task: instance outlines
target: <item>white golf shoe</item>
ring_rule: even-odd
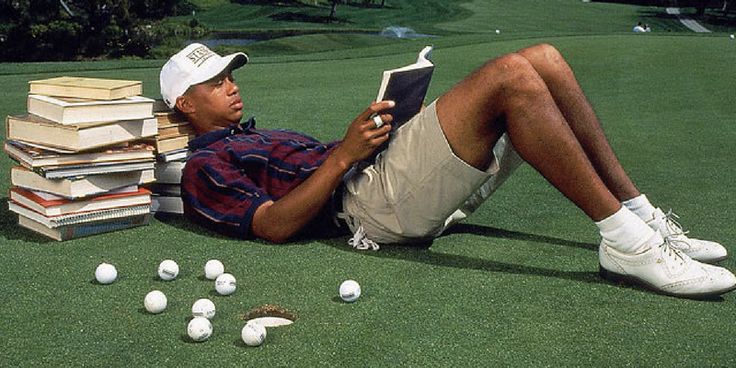
[[[736,289],[736,276],[724,268],[706,264],[696,261],[671,246],[670,242],[665,239],[658,245],[654,245],[641,252],[634,254],[622,253],[612,248],[602,241],[599,249],[600,275],[605,279],[617,282],[622,282],[639,285],[656,292],[678,297],[693,298],[711,298]],[[657,234],[658,240],[662,238]]]
[[[657,207],[652,218],[646,222],[654,231],[658,230],[663,237],[669,240],[671,247],[684,253],[694,260],[709,263],[714,263],[723,260],[727,258],[727,250],[720,244],[716,242],[691,238],[686,235],[688,232],[683,230],[681,226],[675,219],[680,217],[670,211],[666,214]]]

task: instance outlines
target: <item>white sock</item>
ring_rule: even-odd
[[[621,252],[628,253],[638,253],[653,245],[661,243],[662,239],[660,235],[649,227],[645,222],[632,212],[626,206],[622,206],[616,213],[596,223],[603,239],[607,245]]]
[[[651,220],[656,209],[649,201],[647,197],[643,194],[636,197],[622,202],[623,205],[635,214],[641,219],[645,221],[645,222]]]

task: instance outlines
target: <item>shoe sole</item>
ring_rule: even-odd
[[[645,281],[633,276],[620,274],[607,270],[600,265],[599,266],[599,275],[604,279],[616,283],[621,283],[629,285],[642,287],[655,293],[682,298],[695,299],[712,299],[728,292],[736,290],[736,284],[730,287],[722,290],[713,291],[708,293],[682,294],[673,293],[661,290]]]
[[[725,260],[729,257],[727,256],[729,255],[718,258],[710,259],[699,259],[691,257],[694,260],[701,262],[710,264],[714,264]]]

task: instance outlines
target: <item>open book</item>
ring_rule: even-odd
[[[396,106],[388,111],[394,118],[392,124],[394,130],[409,120],[420,111],[428,89],[434,68],[434,66],[429,59],[432,50],[432,46],[425,46],[418,55],[417,62],[400,68],[384,71],[376,102],[384,100],[392,100],[396,102]]]
[[[376,102],[384,100],[393,100],[397,104],[384,112],[393,115],[392,128],[392,133],[402,125],[407,122],[421,110],[431,79],[434,68],[433,63],[429,60],[433,46],[426,46],[421,50],[415,63],[400,68],[384,71]],[[388,147],[389,141],[377,148],[373,155],[359,164],[359,169],[373,163],[377,155]]]

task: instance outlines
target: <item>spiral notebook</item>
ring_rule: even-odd
[[[32,220],[50,228],[54,228],[69,225],[130,217],[150,213],[151,208],[150,204],[121,207],[90,212],[74,213],[48,217],[27,208],[13,201],[8,201],[9,210]]]

